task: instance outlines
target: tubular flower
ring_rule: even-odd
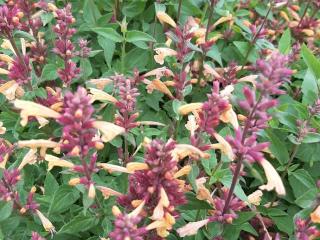
[[[175,177],[175,173],[178,178],[189,171],[187,169],[181,174],[177,172],[177,161],[172,157],[172,153],[175,148],[175,143],[172,139],[165,143],[159,140],[152,140],[147,146],[145,157],[145,162],[148,166],[148,169],[142,170],[137,170],[132,173],[129,179],[129,193],[118,198],[119,203],[130,208],[134,201],[141,200],[145,202],[145,206],[147,213],[151,215],[153,220],[163,223],[157,229],[157,234],[161,237],[165,237],[169,234],[168,230],[171,230],[172,226],[175,222],[175,218],[178,214],[174,210],[176,206],[183,204],[186,202],[183,191],[180,187],[180,182]]]
[[[21,122],[20,122],[22,126],[26,126],[28,122],[28,118],[33,116],[34,117],[35,117],[40,123],[42,119],[51,118],[55,118],[55,119],[60,117],[59,113],[51,109],[39,104],[30,101],[20,100],[16,100],[13,102],[15,107],[20,110],[21,110],[20,117],[21,115]]]
[[[167,14],[163,11],[158,11],[156,14],[157,17],[161,23],[162,24],[166,23],[170,25],[175,28],[177,26],[173,19]]]
[[[311,216],[311,221],[314,223],[320,223],[320,205],[311,213],[310,218]]]
[[[213,86],[212,92],[208,97],[208,101],[207,101],[202,105],[202,109],[199,113],[199,128],[211,135],[213,135],[215,131],[215,128],[219,125],[220,119],[220,115],[227,110],[229,106],[227,101],[221,98],[219,94],[219,83],[214,81]]]
[[[60,149],[60,144],[56,142],[50,140],[38,139],[35,140],[31,139],[33,140],[29,140],[19,141],[18,140],[17,145],[19,148],[23,148],[26,147],[32,149],[30,150],[34,150],[34,153],[28,153],[30,154],[30,158],[28,159],[32,159],[32,157],[37,151],[35,150],[40,149],[39,153],[40,153],[39,155],[44,158],[44,157],[48,148],[52,148],[54,151],[59,153]]]
[[[0,169],[5,169],[6,164],[10,154],[11,154],[12,151],[12,147],[10,143],[1,138],[0,139]]]
[[[21,25],[20,20],[21,16],[20,11],[17,6],[10,8],[5,4],[1,6],[0,7],[0,34],[6,36],[6,38],[8,34],[12,34],[12,31],[17,28]]]
[[[286,194],[285,188],[284,186],[281,178],[270,162],[264,159],[259,162],[260,164],[263,168],[265,172],[268,182],[266,185],[263,185],[259,187],[261,190],[265,190],[270,191],[274,189],[278,195],[282,195],[282,196]]]
[[[84,88],[80,87],[74,94],[70,92],[66,93],[64,99],[63,112],[57,120],[63,127],[63,134],[62,136],[63,140],[62,149],[66,151],[71,155],[79,155],[80,152],[83,156],[87,155],[90,148],[95,147],[95,143],[93,139],[96,133],[96,131],[93,125],[94,121],[92,117],[94,110],[93,106],[90,103],[90,98],[87,94],[87,92]]]
[[[46,231],[51,233],[52,234],[56,233],[55,228],[48,218],[47,218],[38,210],[36,210],[36,214],[37,214],[43,226],[43,227]]]

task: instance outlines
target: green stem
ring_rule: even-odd
[[[124,75],[125,71],[125,58],[126,52],[125,48],[126,46],[126,42],[125,39],[122,43],[121,56],[121,71]]]
[[[181,14],[182,0],[179,0],[178,10],[177,21],[178,22],[179,22]]]

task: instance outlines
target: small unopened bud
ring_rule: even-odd
[[[100,150],[104,148],[104,144],[101,142],[99,141],[95,143],[95,148],[98,150]]]
[[[121,211],[120,210],[117,206],[113,206],[112,209],[112,214],[115,216],[117,216],[121,215]]]
[[[238,114],[237,116],[239,121],[244,121],[248,118],[247,117],[241,114]]]
[[[21,208],[19,212],[22,214],[25,214],[27,210],[25,209],[27,208],[22,207],[24,208]]]
[[[154,187],[148,187],[148,192],[150,193],[154,193],[154,189],[155,191]]]
[[[94,184],[91,183],[89,187],[88,196],[88,198],[93,199],[95,198],[96,194],[95,188]]]
[[[67,50],[66,53],[67,56],[71,56],[72,52],[69,50]]]
[[[15,15],[20,19],[24,16],[24,13],[23,12],[19,12]]]
[[[133,200],[131,203],[132,207],[136,208],[137,207],[144,201],[141,200]]]
[[[230,224],[232,224],[233,220],[234,219],[230,217],[226,219],[226,222]]]
[[[78,109],[75,113],[75,117],[78,118],[82,118],[83,116],[83,111],[80,109]]]
[[[12,19],[13,23],[18,24],[19,22],[19,18],[17,17],[13,17]]]
[[[71,23],[75,23],[76,22],[75,18],[72,18]]]
[[[35,193],[37,189],[35,188],[37,187],[33,186],[30,191],[31,193]]]

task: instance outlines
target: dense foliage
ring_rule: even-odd
[[[68,1],[0,0],[0,239],[53,239],[128,240],[227,239],[295,239],[299,240],[320,239],[320,62],[318,58],[320,41],[319,0],[272,0],[268,1],[250,0],[75,0]]]

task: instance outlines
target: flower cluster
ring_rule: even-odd
[[[0,199],[4,201],[9,201],[13,200],[15,201],[19,199],[18,193],[14,190],[14,188],[21,178],[20,173],[21,172],[17,169],[12,169],[14,170],[4,170],[2,180],[1,178],[0,185]]]
[[[220,94],[219,93],[219,85],[218,81],[213,83],[212,93],[208,95],[208,99],[207,101],[203,103],[201,111],[199,113],[199,127],[204,131],[211,135],[215,132],[215,128],[219,125],[220,121],[219,119],[222,112],[227,111],[229,106],[228,101],[227,101],[221,98]]]
[[[152,220],[163,222],[163,226],[158,228],[157,229],[157,234],[161,237],[165,237],[169,234],[168,230],[170,230],[175,222],[175,218],[178,214],[175,210],[176,207],[186,202],[183,191],[181,189],[179,180],[176,179],[177,175],[177,161],[173,159],[172,152],[175,147],[175,143],[172,139],[165,143],[159,140],[153,140],[147,147],[145,157],[146,170],[135,171],[129,178],[129,191],[127,195],[119,197],[119,203],[129,208],[138,201],[143,201],[145,204],[145,208],[148,214],[150,214]]]
[[[15,4],[13,7],[7,6],[9,5],[3,4],[5,5],[0,6],[0,34],[5,37],[8,38],[10,38],[11,37],[13,33],[12,33],[14,29],[21,27],[21,23],[20,20],[23,16],[23,14]]]
[[[304,240],[315,239],[315,238],[320,236],[320,231],[314,226],[310,226],[310,221],[304,220],[300,218],[297,218],[295,221],[296,233],[295,233],[297,240]]]
[[[31,80],[30,71],[31,73],[30,61],[29,57],[26,55],[27,56],[23,56],[23,60],[21,62],[21,59],[17,57],[13,62],[11,68],[10,66],[8,77],[11,79],[16,81],[19,85],[23,85],[28,84]]]
[[[58,39],[55,42],[55,48],[52,50],[61,57],[64,61],[64,68],[58,70],[58,74],[61,79],[66,85],[70,85],[71,81],[80,73],[80,69],[76,65],[71,59],[75,56],[74,49],[75,51],[75,47],[71,40],[71,38],[77,30],[70,26],[76,21],[72,15],[71,8],[71,4],[68,4],[65,8],[56,10],[57,19],[57,23],[52,30],[57,34]]]
[[[93,121],[92,114],[94,113],[94,109],[90,102],[90,98],[87,94],[87,91],[83,88],[79,87],[75,93],[67,92],[64,97],[63,112],[61,116],[58,121],[63,127],[63,131],[62,138],[63,140],[62,149],[67,151],[69,155],[79,156],[79,154],[86,156],[91,147],[95,147],[95,142],[93,139],[97,131],[93,127]]]
[[[125,128],[126,132],[127,132],[131,129],[137,126],[137,124],[135,121],[138,116],[138,113],[134,112],[136,111],[136,106],[137,98],[139,95],[138,89],[136,87],[136,78],[127,78],[122,75],[116,75],[113,79],[118,89],[119,99],[115,104],[118,109],[119,113],[116,115],[116,119],[115,120],[116,124],[124,128]]]

